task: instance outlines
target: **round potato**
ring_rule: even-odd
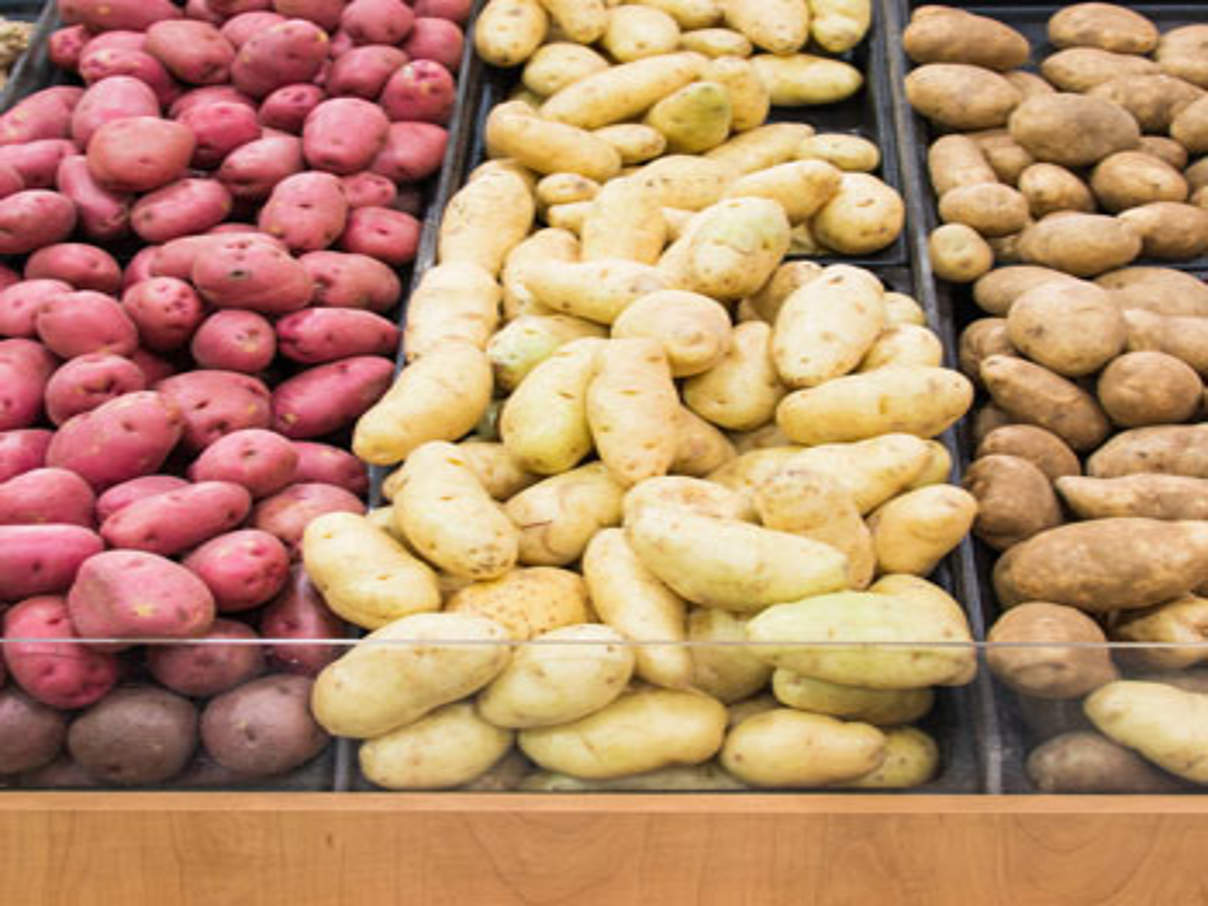
[[[444,612],[470,614],[488,618],[505,628],[512,639],[523,641],[563,626],[587,622],[589,615],[589,605],[586,587],[579,575],[570,571],[551,567],[534,567],[526,569],[516,569],[493,581],[471,583],[448,597]]]
[[[939,278],[957,283],[973,282],[988,272],[994,264],[994,253],[984,239],[971,227],[961,223],[948,223],[933,230],[928,238],[928,254],[933,272]]]
[[[706,372],[720,362],[730,346],[731,324],[728,312],[722,305],[703,295],[677,290],[664,290],[641,297],[629,305],[613,323],[610,335],[621,338],[645,337],[660,341],[674,377],[678,378]]]
[[[960,370],[975,383],[980,383],[980,367],[983,360],[991,355],[1016,355],[1017,351],[1007,333],[1007,323],[1005,318],[983,318],[972,322],[961,332],[958,349],[958,359]]]
[[[939,215],[945,223],[963,223],[973,228],[984,237],[1002,236],[1022,230],[1028,221],[1029,207],[1027,200],[1020,192],[1006,185],[986,183],[952,189],[939,198]]]
[[[1018,188],[1026,200],[1029,212],[1033,218],[1039,219],[1057,211],[1071,211],[1092,212],[1096,209],[1095,198],[1086,184],[1067,168],[1051,163],[1035,163],[1026,168],[1019,176]]]
[[[785,788],[808,788],[853,780],[876,769],[886,757],[886,737],[880,730],[867,723],[841,721],[825,715],[807,713],[790,709],[776,709],[748,718],[733,729],[726,740],[721,756],[723,766],[741,780],[754,786]]]
[[[1162,424],[1175,424],[1189,420],[1201,407],[1205,388],[1197,373],[1189,365],[1173,356],[1158,351],[1138,351],[1124,354],[1113,360],[1098,378],[1097,395],[1104,410],[1115,424],[1128,428]]]
[[[1044,77],[1061,92],[1087,92],[1096,86],[1121,75],[1135,75],[1154,74],[1160,72],[1156,63],[1144,57],[1114,53],[1091,47],[1076,47],[1063,50],[1049,56],[1041,63],[1041,71]]]
[[[67,717],[65,713],[34,700],[15,687],[10,687],[0,692],[0,773],[7,775],[37,769],[53,761],[62,749],[67,733]]]
[[[1127,329],[1123,315],[1104,290],[1090,282],[1059,281],[1038,285],[1017,298],[1007,314],[1007,332],[1012,345],[1026,356],[1059,374],[1069,377],[1078,377],[1096,372],[1121,351],[1127,339]]]
[[[73,759],[90,775],[107,783],[124,786],[142,786],[159,784],[179,774],[192,756],[197,744],[197,713],[193,705],[185,698],[152,686],[131,686],[117,689],[93,705],[72,723],[67,736],[67,748]]]
[[[879,251],[892,243],[901,234],[905,217],[904,204],[899,192],[870,173],[844,172],[841,177],[838,190],[809,221],[810,232],[823,244],[839,253],[852,256],[869,254]]]
[[[329,741],[329,737],[310,714],[309,702],[313,681],[308,677],[280,674],[257,679],[224,693],[210,701],[201,717],[200,732],[206,750],[220,765],[247,777],[266,777],[282,774],[303,764],[320,753]]]
[[[1139,151],[1121,151],[1106,157],[1095,166],[1091,176],[1091,187],[1101,206],[1112,213],[1156,201],[1185,201],[1188,195],[1188,185],[1181,173],[1165,162]]]
[[[1021,93],[999,74],[978,66],[961,63],[928,63],[914,69],[905,79],[906,97],[915,109],[937,125],[961,132],[1003,126],[1022,99]]]
[[[1069,93],[1033,96],[1019,104],[1010,115],[1008,126],[1012,138],[1030,152],[1037,160],[1072,167],[1090,165],[1117,151],[1133,149],[1139,145],[1140,133],[1137,123],[1126,110],[1105,99]]]

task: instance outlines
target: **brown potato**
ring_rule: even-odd
[[[1088,375],[1099,370],[1123,349],[1127,336],[1124,318],[1105,290],[1087,281],[1057,281],[1036,286],[1017,298],[1007,315],[1007,331],[1012,345],[1027,357],[1057,373],[1069,377]]]
[[[1184,169],[1184,175],[1193,190],[1202,188],[1208,184],[1208,157],[1203,157]]]
[[[1116,219],[1105,215],[1062,212],[1050,215],[1027,228],[1020,242],[1020,250],[1025,261],[1051,267],[1079,277],[1089,277],[1120,267],[1134,260],[1141,251],[1142,240],[1134,231]]]
[[[1015,355],[1016,351],[1007,334],[1007,321],[1003,318],[982,318],[971,323],[961,332],[958,353],[958,362],[960,370],[976,383],[980,383],[980,367],[982,360],[992,355]]]
[[[1025,99],[1035,96],[1055,93],[1056,89],[1040,76],[1032,72],[1021,70],[1016,70],[1004,73],[1004,78],[1020,91]]]
[[[1091,450],[1101,444],[1109,430],[1108,420],[1095,399],[1079,386],[1041,366],[1011,356],[991,356],[982,362],[981,377],[995,403],[1016,420],[1051,430],[1075,451]]]
[[[1163,772],[1134,751],[1116,743],[1094,730],[1067,732],[1048,740],[1030,753],[1026,763],[1027,775],[1038,792],[1053,794],[1111,793],[1116,794],[1169,794],[1185,789],[1185,785],[1172,775]]]
[[[997,175],[988,162],[981,147],[969,136],[953,134],[940,137],[933,142],[928,151],[928,169],[932,185],[938,198],[955,188],[986,183],[992,184],[997,182]]]
[[[1030,50],[1027,39],[1013,28],[989,17],[972,14],[960,9],[947,7],[928,8],[926,15],[915,15],[902,34],[902,45],[910,59],[916,63],[964,63],[999,71],[1014,69],[1028,61]]]
[[[993,431],[999,428],[1012,425],[1016,420],[1004,410],[991,401],[979,407],[974,414],[971,431],[971,435],[975,444],[979,444]]]
[[[1208,316],[1208,285],[1194,275],[1164,267],[1129,267],[1104,274],[1095,279],[1096,284],[1110,291],[1121,309],[1141,309],[1164,315]]]
[[[1108,156],[1096,165],[1091,176],[1091,188],[1103,208],[1114,213],[1154,201],[1184,201],[1188,194],[1188,185],[1180,172],[1164,162],[1140,151],[1121,151]]]
[[[1069,475],[1056,479],[1055,486],[1072,513],[1083,519],[1096,519],[1114,517],[1140,517],[1171,520],[1208,520],[1208,479],[1153,473],[1142,473],[1112,478],[1100,478]]]
[[[1006,185],[995,183],[985,183],[952,189],[939,198],[939,210],[940,218],[947,223],[962,223],[971,227],[984,237],[1002,236],[1022,230],[1028,222],[1028,202],[1020,192]]]
[[[1208,42],[1208,25],[1197,24],[1171,29],[1161,36],[1156,47],[1155,57],[1162,71],[1181,78],[1203,88],[1208,88],[1208,59],[1205,58],[1204,49]]]
[[[928,253],[933,271],[938,278],[958,283],[965,283],[974,281],[989,271],[994,264],[994,253],[986,242],[973,228],[960,223],[948,223],[932,231],[928,239]]]
[[[1102,98],[1117,104],[1129,112],[1137,121],[1142,131],[1148,133],[1164,133],[1169,129],[1174,118],[1186,107],[1204,95],[1203,90],[1181,79],[1161,73],[1117,76],[1095,86],[1088,92],[1089,96]]]
[[[28,696],[12,685],[0,692],[0,774],[8,775],[37,769],[53,761],[60,752],[67,734],[67,715]]]
[[[973,533],[996,550],[1004,550],[1040,532],[1062,523],[1061,509],[1047,476],[1028,460],[1009,455],[994,454],[979,458],[967,469],[962,485],[978,499],[978,514],[973,527]]]
[[[994,587],[1002,604],[1009,607],[1027,601],[1045,601],[1069,605],[1094,613],[1151,606],[1185,594],[1208,580],[1208,523],[1192,521],[1172,522],[1140,518],[1110,518],[1069,524],[1046,531],[1010,549],[998,560],[993,573]]]
[[[1052,481],[1062,476],[1081,474],[1081,466],[1077,457],[1059,437],[1050,431],[1031,425],[1004,425],[988,433],[978,444],[975,454],[978,458],[995,454],[1003,454],[1024,459],[1032,463]]]
[[[1119,433],[1087,459],[1087,474],[1094,477],[1109,478],[1148,472],[1208,478],[1208,424],[1161,426],[1134,429]]]
[[[68,731],[67,745],[72,758],[92,776],[107,783],[125,786],[139,786],[159,784],[179,774],[192,756],[197,743],[197,713],[193,705],[185,698],[153,686],[128,686],[111,692],[74,721]]]
[[[1051,16],[1048,25],[1048,36],[1051,43],[1058,47],[1085,46],[1096,47],[1112,52],[1132,54],[1147,54],[1158,45],[1158,31],[1154,24],[1141,14],[1116,4],[1097,2],[1084,2],[1070,5],[1059,10]]]
[[[998,316],[1005,316],[1016,299],[1035,286],[1054,280],[1072,281],[1077,279],[1055,269],[1031,265],[1015,265],[994,269],[975,282],[973,289],[974,301],[987,313]]]
[[[1197,257],[1208,251],[1208,208],[1199,205],[1185,204],[1173,201],[1157,201],[1136,206],[1122,212],[1117,217],[1142,238],[1142,253],[1148,257],[1169,260],[1185,260]]]
[[[1031,154],[1014,140],[1006,129],[993,129],[971,134],[983,152],[987,161],[1000,181],[1014,187],[1021,173],[1036,161]]]
[[[1026,200],[1031,215],[1038,219],[1057,211],[1072,211],[1093,212],[1096,206],[1094,197],[1085,183],[1067,168],[1052,163],[1035,163],[1021,173],[1018,180],[1018,188]]]
[[[1089,165],[1116,151],[1133,149],[1139,145],[1140,133],[1136,121],[1121,107],[1103,99],[1068,93],[1057,93],[1032,97],[1021,103],[1010,115],[1008,126],[1011,136],[1038,160],[1073,167]]]
[[[1162,160],[1181,171],[1187,167],[1188,159],[1188,153],[1184,147],[1174,139],[1163,136],[1153,135],[1142,135],[1141,139],[1140,150]],[[1184,177],[1189,178],[1185,172]]]
[[[1117,424],[1128,428],[1159,424],[1174,424],[1188,420],[1200,409],[1204,388],[1200,378],[1190,366],[1174,356],[1154,351],[1128,352],[1115,359],[1104,369],[1098,380],[1097,395],[1106,413]]]
[[[1159,73],[1159,68],[1155,62],[1143,57],[1115,53],[1092,47],[1075,47],[1059,51],[1046,58],[1041,64],[1041,74],[1062,92],[1087,92],[1098,85],[1122,75],[1132,76]]]
[[[1072,607],[1032,601],[1014,607],[1001,617],[990,630],[987,639],[991,644],[987,654],[987,664],[999,679],[1018,692],[1042,698],[1078,698],[1106,683],[1117,679],[1119,674],[1112,662],[1103,631],[1094,620]],[[1011,643],[1033,643],[1037,642],[1054,643],[1054,647],[1011,647]],[[1004,643],[1004,648],[993,647],[994,643]],[[1063,642],[1078,646],[1064,647]],[[1081,647],[1098,644],[1104,647]]]
[[[1154,350],[1168,353],[1180,359],[1202,375],[1208,374],[1208,321],[1200,317],[1158,315],[1148,311],[1132,309],[1123,312],[1128,332],[1128,351]]]
[[[1208,97],[1203,97],[1183,108],[1173,119],[1170,128],[1170,135],[1190,152],[1196,154],[1208,152]]]
[[[1003,125],[1022,99],[1021,93],[999,74],[981,67],[958,63],[931,63],[917,67],[905,79],[906,95],[912,106],[935,124],[957,130],[971,130],[993,128]]]

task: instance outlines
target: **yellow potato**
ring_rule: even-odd
[[[905,220],[904,204],[898,192],[875,176],[867,173],[845,172],[841,177],[838,190],[817,212],[809,222],[809,228],[814,237],[827,247],[845,255],[863,255],[879,251],[893,242],[901,233]]]
[[[591,44],[603,37],[607,24],[609,15],[605,0],[538,0],[548,12],[553,23],[569,39],[581,44]]]
[[[406,616],[373,632],[319,674],[312,689],[311,710],[316,720],[332,734],[362,738],[376,737],[412,723],[434,709],[472,694],[489,683],[509,662],[509,648],[505,629],[485,618],[466,615],[437,613]]]
[[[733,57],[742,58],[749,57],[753,51],[753,46],[749,40],[739,32],[726,28],[704,28],[683,32],[680,39],[680,49],[701,53],[711,58]]]
[[[520,534],[496,502],[491,498],[457,446],[444,442],[429,442],[414,450],[407,460],[394,502],[396,524],[425,559],[452,574],[481,580],[501,576],[515,565]]]
[[[601,325],[568,315],[520,315],[492,336],[486,350],[493,367],[496,385],[505,390],[514,390],[528,373],[562,346],[570,341],[586,337],[604,338],[607,330]]]
[[[641,114],[663,98],[697,78],[707,63],[707,58],[691,51],[657,55],[619,65],[581,79],[562,89],[543,104],[540,113],[543,118],[566,123],[588,129],[594,129],[628,120]],[[570,4],[576,0],[563,0]]]
[[[796,107],[829,104],[847,99],[861,89],[864,80],[860,70],[845,61],[802,53],[788,55],[757,54],[750,59],[769,90],[772,104],[776,106]]]
[[[815,261],[787,261],[779,266],[765,285],[756,293],[746,300],[758,318],[769,323],[774,323],[781,306],[793,292],[815,279],[823,272],[824,268]]]
[[[677,411],[675,427],[677,442],[675,457],[669,469],[672,474],[701,477],[711,473],[736,457],[733,445],[721,431],[685,407],[680,406]]]
[[[629,304],[642,295],[669,287],[668,277],[658,269],[633,261],[621,259],[601,259],[573,263],[550,261],[543,265],[536,263],[527,270],[525,284],[534,301],[550,309],[609,325]]]
[[[708,760],[721,748],[726,724],[726,710],[718,701],[699,693],[657,688],[643,688],[628,692],[599,711],[577,721],[556,727],[521,730],[518,744],[528,757],[543,768],[587,779],[604,779],[640,773],[679,764],[696,764]]]
[[[634,668],[634,651],[617,631],[607,626],[586,623],[561,627],[535,637],[533,644],[519,646],[508,667],[477,697],[477,709],[482,718],[498,727],[525,728],[556,725],[578,720],[608,705],[624,691]]]
[[[535,266],[540,266],[552,261],[577,261],[579,254],[579,244],[576,236],[570,231],[552,228],[538,230],[518,244],[507,255],[501,278],[503,289],[503,311],[505,319],[509,320],[521,314],[545,315],[554,313],[549,309],[535,302],[526,284],[528,272]]]
[[[726,88],[717,82],[697,81],[678,89],[654,105],[647,114],[644,122],[663,134],[672,153],[699,154],[718,146],[725,141],[730,132],[732,117],[730,97]]]
[[[624,63],[660,54],[670,53],[678,48],[680,41],[680,29],[675,19],[667,13],[652,7],[633,4],[626,4],[610,9],[607,27],[600,43],[617,62]]]
[[[366,629],[376,629],[394,620],[411,614],[440,610],[440,596],[434,572],[424,563],[411,555],[404,546],[376,527],[366,518],[355,514],[339,512],[319,516],[308,525],[304,534],[302,549],[308,575],[331,609],[344,619]]]
[[[532,565],[565,565],[579,559],[591,538],[600,528],[621,524],[624,489],[602,463],[596,462],[543,480],[519,493],[507,502],[504,510],[520,530],[519,562]]]
[[[721,756],[721,764],[737,778],[753,786],[783,788],[802,788],[822,786],[855,779],[877,769],[886,757],[887,741],[884,733],[869,724],[841,721],[832,717],[786,709],[776,709],[747,718],[732,730],[726,740]]]
[[[489,0],[479,14],[474,30],[475,49],[481,58],[492,65],[503,67],[516,66],[529,58],[544,40],[549,27],[549,19],[543,7],[535,0]]]
[[[585,338],[565,343],[528,373],[504,405],[500,418],[500,431],[504,446],[527,470],[543,474],[556,474],[572,468],[592,450],[593,444],[587,416],[588,388],[596,373],[598,359],[607,341],[595,338]]]
[[[943,358],[943,346],[935,333],[926,327],[908,323],[891,326],[887,324],[858,365],[857,371],[863,372],[893,365],[906,366],[916,365],[925,366],[941,366]]]
[[[723,15],[719,0],[637,0],[642,5],[649,6],[663,11],[672,16],[682,29],[697,29],[708,28],[720,22]]]
[[[554,42],[539,47],[529,58],[524,68],[522,77],[523,85],[535,94],[544,98],[554,94],[566,86],[587,76],[607,69],[610,65],[606,59],[591,48],[573,42]]]
[[[830,53],[842,54],[856,46],[864,37],[870,28],[872,15],[871,0],[809,0],[811,15],[811,35],[814,41]]]
[[[628,521],[635,519],[645,508],[681,508],[697,514],[720,519],[754,521],[754,513],[743,496],[713,481],[676,475],[652,478],[641,482],[628,490],[623,501],[623,517]]]
[[[610,180],[595,197],[583,221],[580,232],[582,261],[624,259],[651,265],[657,263],[665,245],[667,232],[659,195],[649,180],[634,176]]]
[[[874,143],[860,136],[843,133],[826,133],[813,136],[803,141],[796,153],[800,160],[822,160],[841,170],[852,172],[871,172],[880,165],[881,158],[880,151]]]
[[[576,173],[559,172],[547,175],[538,182],[535,188],[535,196],[540,208],[546,209],[552,206],[577,203],[594,199],[601,189],[600,185],[595,181]],[[505,273],[507,265],[505,261]]]
[[[692,686],[726,704],[747,698],[765,687],[772,673],[771,668],[750,653],[742,643],[746,641],[745,622],[742,618],[721,610],[706,608],[696,608],[689,614],[687,625],[687,637],[693,644],[690,650],[693,665]]]
[[[454,341],[444,343],[420,359],[405,366],[388,392],[358,420],[353,437],[353,450],[360,459],[372,464],[391,465],[404,459],[419,445],[432,440],[456,440],[472,429],[486,410],[492,391],[491,365],[483,351],[468,343]]]
[[[534,190],[540,176],[514,159],[505,158],[489,159],[473,169],[466,178],[467,182],[473,181],[485,176],[506,174],[521,179],[531,194]]]
[[[465,341],[483,350],[498,324],[501,289],[493,277],[479,266],[471,263],[446,263],[427,270],[409,298],[403,344],[408,361],[413,361],[450,339]]]
[[[612,145],[585,129],[540,118],[526,105],[514,101],[494,107],[486,119],[485,140],[488,153],[495,157],[509,157],[537,173],[573,172],[599,182],[610,179],[619,173],[621,166],[620,154]]]
[[[721,0],[726,23],[731,28],[743,34],[757,47],[775,54],[788,54],[799,50],[809,37],[810,13],[806,0]]]
[[[512,639],[523,641],[560,627],[587,622],[591,616],[586,587],[578,574],[567,570],[544,566],[515,569],[492,581],[475,582],[458,590],[447,599],[445,612],[475,614],[491,619],[505,628]]]
[[[792,293],[784,302],[777,315],[772,340],[772,354],[781,380],[791,388],[813,387],[848,373],[860,363],[885,326],[883,290],[879,280],[869,271],[846,265],[833,265]]]
[[[886,743],[885,757],[880,766],[866,775],[836,785],[848,788],[873,789],[902,789],[920,786],[933,778],[939,767],[939,753],[937,744],[928,734],[913,727],[895,727],[885,731]]]
[[[640,297],[624,310],[613,323],[611,333],[614,338],[646,337],[660,342],[666,355],[674,377],[682,377],[707,371],[722,359],[730,345],[731,325],[728,312],[718,303],[703,295],[677,290],[665,290]]]
[[[686,155],[668,155],[643,166],[636,175],[644,181],[652,180],[662,206],[697,212],[720,201],[731,175],[727,165],[711,159]]]
[[[639,511],[625,523],[626,537],[644,566],[680,595],[696,604],[743,613],[755,612],[773,603],[844,588],[848,579],[846,556],[828,545],[786,532],[780,532],[743,522],[701,516],[683,509],[648,507]]]
[[[951,454],[941,441],[930,440],[926,442],[929,454],[927,464],[915,479],[907,485],[908,491],[935,484],[945,483],[950,479],[952,468],[952,459]]]
[[[676,456],[677,440],[673,428],[679,403],[667,358],[660,343],[648,338],[636,337],[628,339],[610,339],[598,354],[596,375],[587,387],[586,402],[587,420],[599,457],[621,482],[628,485],[652,476],[665,474]]]
[[[685,639],[685,605],[682,599],[668,588],[643,566],[619,529],[608,528],[600,531],[592,538],[583,554],[582,570],[592,601],[601,620],[634,644],[635,672],[638,677],[654,685],[671,688],[688,688],[692,681],[692,663],[689,649],[676,643]]]
[[[797,149],[804,140],[814,134],[813,128],[803,123],[773,123],[757,127],[733,137],[724,144],[708,152],[706,158],[725,167],[729,178],[733,178],[793,160]]]
[[[742,176],[730,184],[724,195],[729,198],[750,196],[768,198],[780,204],[791,223],[799,223],[813,216],[839,192],[842,174],[838,169],[823,161],[793,161]]]
[[[926,439],[939,435],[969,410],[973,395],[973,386],[963,375],[948,369],[923,366],[889,366],[877,370],[838,378],[816,387],[794,391],[783,399],[777,407],[777,422],[788,436],[796,442],[808,445],[855,441],[893,432],[909,433]]]
[[[466,262],[479,265],[493,277],[499,274],[507,255],[530,232],[535,214],[535,205],[530,187],[523,178],[509,171],[499,170],[474,178],[453,195],[445,209],[439,232],[437,258],[439,263]]]
[[[510,749],[514,735],[485,721],[468,701],[445,705],[411,724],[362,743],[358,755],[361,772],[372,783],[387,789],[446,789],[467,783],[484,773]]]
[[[467,462],[491,497],[497,500],[505,500],[538,481],[540,476],[525,470],[502,443],[474,440],[467,440],[457,444]]]
[[[770,106],[770,93],[749,61],[738,56],[723,56],[712,60],[706,67],[702,75],[704,80],[720,85],[725,89],[730,103],[731,115],[731,128],[737,132],[743,132],[762,125],[766,121]]]
[[[1107,684],[1089,695],[1084,702],[1084,711],[1095,727],[1111,739],[1139,752],[1149,760],[1173,774],[1201,785],[1208,784],[1208,762],[1203,756],[1208,740],[1208,695],[1186,691],[1160,683],[1122,680]]]
[[[1182,670],[1208,660],[1208,647],[1204,644],[1208,636],[1208,598],[1189,593],[1152,608],[1124,615],[1122,621],[1113,627],[1111,633],[1113,640],[1157,643],[1163,647],[1146,648],[1124,652],[1131,662],[1151,669]],[[1165,647],[1168,643],[1187,643],[1187,647]]]
[[[884,297],[884,302],[886,306],[888,325],[911,324],[922,326],[927,324],[926,315],[917,301],[905,294],[897,292],[885,292]]]
[[[859,512],[865,515],[916,482],[931,461],[931,449],[926,442],[910,434],[889,433],[853,443],[827,444],[796,450],[780,467],[796,470],[801,469],[826,475],[849,491]]]
[[[872,513],[868,521],[876,551],[878,570],[883,573],[906,573],[924,576],[930,573],[942,558],[955,548],[971,528],[978,511],[977,499],[968,492],[948,484],[935,484],[909,491],[890,501]]]
[[[731,344],[721,359],[712,369],[688,379],[683,386],[683,401],[694,412],[712,423],[731,430],[750,430],[766,423],[774,414],[778,403],[787,391],[778,376],[771,354],[771,328],[765,323],[752,321],[737,325],[731,332]]]
[[[621,156],[622,163],[627,166],[646,162],[662,155],[666,148],[666,140],[658,130],[646,125],[637,123],[622,123],[594,130],[596,135],[613,145]]]
[[[773,692],[778,701],[791,708],[851,720],[861,721],[878,726],[892,726],[909,723],[924,717],[930,710],[934,701],[934,693],[930,688],[902,689],[878,689],[841,685],[802,675],[781,668],[776,669],[772,677]]]

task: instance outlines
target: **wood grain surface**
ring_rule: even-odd
[[[420,906],[631,906],[949,906],[1197,906],[1208,903],[1208,797],[709,796],[705,795],[609,796],[298,794],[4,794],[0,798],[0,903],[4,906]]]

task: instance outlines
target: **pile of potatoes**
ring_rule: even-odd
[[[925,577],[965,535],[977,514],[973,495],[947,484],[950,456],[936,438],[968,410],[974,388],[961,374],[940,366],[941,347],[912,298],[886,290],[871,271],[785,260],[791,223],[779,203],[759,196],[725,199],[702,209],[664,253],[662,235],[603,192],[590,206],[582,236],[536,224],[536,180],[512,160],[479,166],[448,206],[440,228],[437,264],[424,274],[410,301],[404,339],[406,363],[393,388],[356,425],[353,450],[372,464],[401,465],[383,483],[389,504],[366,515],[329,514],[312,521],[303,538],[304,567],[332,610],[372,633],[318,676],[311,705],[318,722],[333,734],[364,739],[359,758],[364,777],[387,789],[522,785],[529,789],[915,786],[938,770],[935,742],[911,724],[931,710],[934,686],[969,683],[976,661],[962,607]],[[669,185],[693,176],[671,169]]]
[[[1171,269],[1130,266],[1089,282],[1030,264],[992,270],[974,284],[974,298],[990,316],[974,321],[962,332],[960,367],[985,390],[988,400],[975,418],[976,457],[966,473],[965,486],[979,501],[974,533],[1000,553],[992,579],[1000,606],[1008,608],[990,632],[989,666],[1019,697],[1020,709],[1037,738],[1044,741],[1029,758],[1028,773],[1036,787],[1051,792],[1151,792],[1180,788],[1173,776],[1204,785],[1208,776],[1198,765],[1208,751],[1208,739],[1188,729],[1205,726],[1199,710],[1208,706],[1208,682],[1191,668],[1208,657],[1208,424],[1204,424],[1208,337],[1208,286],[1192,275]],[[1111,652],[1108,641],[1142,643],[1141,647]],[[1188,646],[1145,648],[1144,643]]]
[[[890,245],[903,230],[904,208],[899,194],[874,174],[882,159],[877,146],[852,134],[821,134],[804,123],[767,123],[771,106],[799,107],[839,102],[863,86],[861,71],[843,60],[801,52],[809,40],[828,52],[841,53],[855,46],[868,30],[871,13],[868,0],[777,0],[648,0],[620,5],[602,0],[490,0],[475,24],[474,41],[481,58],[497,66],[524,66],[513,97],[490,112],[485,135],[488,154],[513,160],[537,177],[536,199],[540,221],[588,240],[585,221],[597,196],[641,221],[651,244],[642,260],[649,264],[666,237],[679,238],[696,212],[725,198],[766,197],[780,202],[791,220],[793,253],[808,256],[866,256]]]
[[[1039,63],[1040,75],[1022,68],[1030,62],[1031,50],[1025,37],[998,20],[933,4],[917,8],[901,39],[908,56],[918,65],[905,79],[909,102],[943,134],[931,145],[927,161],[943,224],[930,234],[929,253],[936,276],[955,282],[972,282],[997,263],[1033,263],[1085,278],[1123,267],[1140,257],[1167,260],[1193,259],[1208,251],[1208,163],[1198,156],[1208,151],[1208,71],[1202,52],[1208,25],[1179,26],[1163,34],[1143,15],[1114,4],[1091,2],[1064,6],[1048,20],[1048,39],[1057,50]]]

